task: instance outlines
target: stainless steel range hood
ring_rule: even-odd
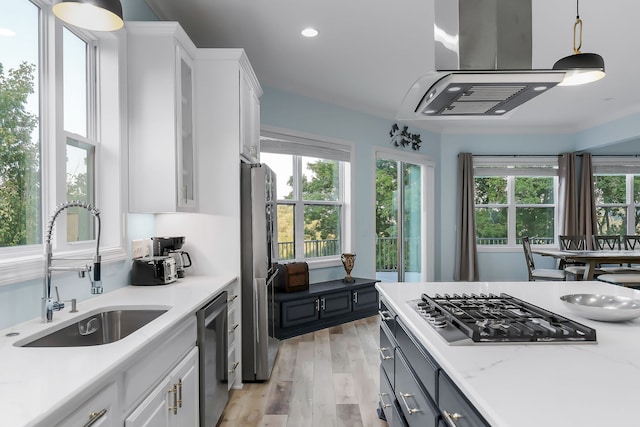
[[[547,91],[563,80],[565,72],[561,71],[532,69],[532,43],[531,0],[434,0],[434,30],[436,71],[423,75],[412,85],[402,103],[397,119],[406,120],[466,117],[504,117],[520,105]]]

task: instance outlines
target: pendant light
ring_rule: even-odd
[[[565,78],[557,86],[565,86],[578,85],[592,82],[603,78],[605,74],[604,60],[600,55],[593,53],[582,53],[580,50],[582,46],[582,21],[579,15],[579,9],[578,0],[576,0],[576,8],[577,12],[573,32],[573,46],[574,54],[558,60],[554,65],[552,69],[566,71]]]
[[[123,19],[122,6],[119,0],[63,0],[53,6],[53,13],[60,19],[74,26],[90,30],[99,31],[114,31],[122,28],[124,24]]]

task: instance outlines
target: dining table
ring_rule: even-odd
[[[549,256],[567,262],[582,263],[586,266],[582,280],[592,280],[597,267],[602,264],[640,264],[640,250],[563,250],[551,248],[532,248],[532,253],[544,256]]]

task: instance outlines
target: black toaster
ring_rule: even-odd
[[[131,272],[131,284],[140,286],[155,285],[163,285],[175,282],[177,279],[177,273],[175,259],[170,256],[153,256],[134,259]]]

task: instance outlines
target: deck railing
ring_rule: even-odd
[[[322,240],[304,240],[304,257],[306,258],[321,257],[335,255],[339,255],[341,252],[340,243],[338,239],[326,239]],[[279,260],[289,260],[295,258],[295,242],[278,242]]]

